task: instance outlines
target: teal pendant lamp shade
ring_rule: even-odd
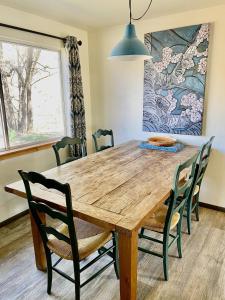
[[[135,19],[132,15],[132,2],[133,1],[129,0],[129,5],[130,21],[128,25],[127,25],[125,29],[125,33],[123,39],[115,46],[111,52],[109,59],[115,59],[124,61],[139,60],[146,60],[152,58],[148,49],[143,42],[138,39],[136,34],[135,27],[132,23],[132,20],[140,20],[145,16],[149,9],[151,5],[153,0],[150,0],[149,4],[147,8],[143,14],[139,17]]]
[[[113,49],[109,58],[110,59],[114,59],[127,61],[136,60],[143,60],[150,59],[151,57],[148,48],[138,39],[136,34],[135,27],[133,24],[128,24],[125,29],[125,33],[123,38]]]

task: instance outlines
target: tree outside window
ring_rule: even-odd
[[[1,103],[1,118],[5,124],[0,125],[0,148],[8,148],[21,146],[27,144],[43,142],[63,135],[65,131],[64,126],[61,79],[60,60],[60,52],[11,43],[5,42],[0,42],[0,66],[4,99]]]

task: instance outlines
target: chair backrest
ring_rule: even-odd
[[[52,179],[48,179],[42,175],[38,173],[34,172],[25,172],[19,169],[19,173],[24,183],[25,188],[28,202],[29,208],[37,226],[39,230],[42,240],[46,249],[47,245],[49,235],[52,235],[59,240],[61,240],[70,245],[71,245],[73,257],[75,260],[79,260],[78,244],[74,225],[73,218],[72,206],[70,185],[68,183],[64,184]],[[38,201],[32,194],[30,183],[35,184],[39,184],[43,186],[48,189],[52,189],[56,190],[60,192],[65,196],[66,208],[66,212],[64,213],[56,209],[51,208],[51,207],[42,201]],[[44,213],[53,219],[57,219],[66,224],[68,228],[69,237],[60,232],[55,228],[51,226],[44,224],[39,216],[39,213]]]
[[[193,183],[195,179],[195,175],[196,163],[198,156],[198,154],[194,155],[194,156],[183,163],[178,165],[176,168],[173,181],[171,194],[169,199],[168,201],[168,205],[169,205],[164,228],[164,231],[169,232],[172,219],[173,216],[175,212],[179,212],[180,213],[180,217],[182,217],[183,213],[184,207],[188,199],[192,189]],[[186,172],[189,172],[189,176],[186,181],[184,178],[185,174],[186,176]]]
[[[113,132],[110,128],[110,130],[99,129],[93,134],[92,135],[94,141],[96,152],[98,152],[104,150],[108,148],[114,147],[114,139]],[[111,145],[107,145],[99,146],[98,143],[98,139],[102,136],[111,136]]]
[[[198,160],[196,166],[196,177],[193,189],[194,190],[196,185],[200,186],[198,187],[200,188],[204,175],[208,165],[209,159],[211,152],[212,147],[212,143],[215,137],[213,136],[212,136],[207,143],[203,144],[199,152]]]
[[[68,146],[71,157],[71,158],[75,158],[77,157],[73,156],[73,147],[76,145],[80,145],[81,149],[81,156],[79,157],[84,157],[86,154],[85,143],[79,138],[75,138],[67,137],[68,136],[62,138],[62,139],[52,146],[54,150],[56,158],[57,166],[59,166],[71,160],[67,160],[63,162],[61,161],[59,151],[61,149],[63,149]]]

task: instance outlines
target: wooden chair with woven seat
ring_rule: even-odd
[[[102,151],[109,148],[114,147],[114,139],[113,132],[110,128],[110,130],[99,129],[93,134],[92,135],[94,142],[96,152]],[[101,145],[101,147],[98,143],[98,139],[102,136],[111,136],[111,140],[110,145]]]
[[[153,213],[144,221],[141,231],[139,235],[140,239],[144,239],[161,244],[163,249],[162,248],[162,253],[155,252],[140,246],[138,249],[143,252],[157,256],[163,259],[164,278],[168,281],[168,251],[171,245],[175,242],[177,242],[177,246],[179,257],[180,259],[182,256],[182,251],[181,242],[182,234],[181,230],[184,207],[191,191],[191,188],[193,184],[197,154],[195,156],[183,163],[177,166],[175,173],[170,197],[166,201],[167,205],[163,204]],[[145,230],[156,232],[162,235],[162,239],[158,238],[154,238],[149,235],[145,234]],[[182,184],[180,184],[183,174],[187,169],[191,169],[191,173],[187,181],[182,180]],[[171,234],[171,231],[176,228],[176,233]]]
[[[66,137],[68,136],[62,138],[62,139],[52,146],[53,147],[56,158],[57,166],[76,160],[82,157],[86,156],[86,150],[84,142],[81,139],[77,138]],[[69,156],[67,157],[65,161],[61,161],[59,152],[61,148],[62,149],[66,148],[67,146],[68,148]],[[73,147],[76,146],[77,144],[80,148],[81,154],[77,156],[74,156],[73,153]]]
[[[193,186],[191,191],[190,196],[187,202],[186,209],[184,216],[187,217],[187,224],[188,234],[191,234],[191,223],[192,213],[195,213],[196,219],[198,222],[199,220],[199,197],[201,185],[205,172],[207,168],[212,147],[212,143],[214,139],[213,135],[208,142],[202,145],[201,149],[200,149],[196,165],[195,175],[195,179],[193,183]]]
[[[75,284],[75,290],[76,300],[80,300],[80,288],[87,284],[113,264],[114,266],[117,278],[119,278],[118,263],[117,238],[115,234],[101,228],[97,226],[73,217],[72,206],[71,192],[69,184],[62,184],[52,179],[48,179],[36,172],[24,172],[20,169],[19,172],[24,183],[30,211],[39,230],[44,246],[47,264],[47,272],[48,276],[47,293],[51,294],[52,278],[52,270],[53,270]],[[66,201],[66,212],[64,213],[56,209],[51,208],[48,204],[47,199],[45,202],[37,200],[32,194],[30,183],[43,185],[46,189],[54,189],[62,193]],[[85,282],[81,283],[80,278],[80,273],[86,270],[105,255],[109,256],[109,262],[87,279]],[[60,263],[62,259],[71,260],[73,264],[74,279],[58,268],[55,267]],[[50,225],[44,224],[39,216],[39,213],[44,213],[52,219],[60,220],[63,223],[58,227]],[[101,253],[81,267],[80,264],[81,262],[99,249],[101,249]],[[52,255],[53,253],[60,257],[53,265],[52,260]],[[112,241],[112,244],[107,242]]]

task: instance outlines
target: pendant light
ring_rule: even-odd
[[[111,52],[109,59],[113,59],[125,61],[142,60],[144,60],[152,58],[148,49],[144,43],[138,39],[137,35],[136,34],[135,27],[132,23],[132,20],[139,20],[143,18],[146,14],[150,8],[153,0],[151,0],[145,12],[138,18],[133,18],[132,13],[132,11],[131,0],[129,0],[129,4],[130,20],[129,24],[125,26],[125,31],[123,39],[115,46]]]

